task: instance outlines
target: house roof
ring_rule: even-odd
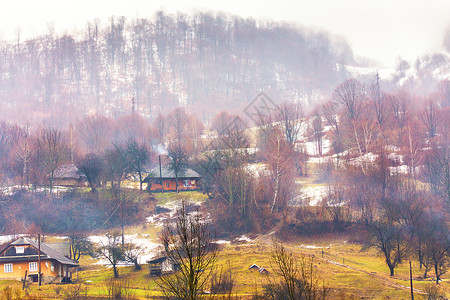
[[[64,164],[57,168],[54,173],[54,179],[81,179],[82,177],[79,172],[79,169],[73,164]]]
[[[75,261],[71,259],[68,258],[54,249],[52,248],[48,245],[42,242],[40,244],[41,258],[43,253],[44,254],[48,257],[44,257],[44,259],[53,259],[63,264],[73,266],[78,266],[79,264]],[[23,245],[30,245],[37,249],[39,248],[38,242],[37,242],[30,238],[24,237],[22,237],[17,240],[9,244],[10,245],[14,245],[18,246]],[[12,256],[10,257],[1,257],[5,259],[13,260],[16,258]],[[2,251],[3,252],[6,248]]]
[[[201,177],[198,173],[193,170],[189,168],[188,167],[183,174],[178,174],[178,179],[185,178],[201,178]],[[161,177],[164,178],[176,178],[175,173],[170,169],[168,165],[166,165],[161,168]],[[142,181],[147,183],[150,179],[154,178],[159,179],[160,175],[159,166],[158,166],[154,168],[153,168],[149,175]]]
[[[148,260],[147,263],[152,264],[156,264],[161,263],[167,260],[169,260],[169,262],[176,263],[177,263],[177,262],[170,258],[164,255],[162,256],[161,256],[151,259],[153,260]]]
[[[157,264],[162,262],[168,259],[166,256],[160,256],[162,257],[158,257],[151,260],[148,260],[147,263],[153,264]]]

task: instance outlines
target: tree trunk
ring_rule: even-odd
[[[139,174],[140,186],[140,190],[142,191],[143,190],[143,186],[142,177],[141,171],[139,171],[138,174]]]
[[[133,259],[134,266],[134,270],[137,271],[141,270],[141,268],[140,264],[139,264],[137,259],[135,259],[134,261]]]
[[[438,268],[439,268],[438,265],[438,263],[435,263],[434,266],[436,278],[436,284],[439,284],[440,276]]]
[[[119,278],[119,274],[117,269],[116,266],[117,265],[113,265],[114,278]]]
[[[277,200],[279,185],[279,176],[277,175],[275,184],[275,188],[274,197],[271,209],[271,213],[273,213]]]

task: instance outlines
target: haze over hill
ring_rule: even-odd
[[[131,112],[133,108],[145,117],[153,118],[157,113],[179,106],[185,106],[196,111],[200,118],[206,121],[222,109],[233,111],[241,109],[260,91],[266,91],[276,102],[291,101],[303,101],[307,106],[325,100],[338,83],[349,77],[360,77],[371,83],[375,78],[376,70],[367,63],[356,62],[351,48],[345,39],[325,32],[302,28],[285,23],[267,22],[219,13],[169,14],[159,10],[152,19],[111,17],[108,23],[101,23],[97,20],[88,23],[82,32],[59,35],[50,27],[48,33],[32,39],[1,43],[0,63],[0,100],[2,104],[1,118],[11,121],[39,123],[44,122],[58,126],[66,126],[87,114],[98,113],[114,117]],[[448,77],[449,72],[448,55],[444,53],[423,57],[415,62],[399,60],[398,67],[389,69],[386,75],[386,87],[414,82],[414,90],[428,91],[434,89],[438,80]]]

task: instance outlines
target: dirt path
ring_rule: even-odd
[[[366,274],[381,281],[386,284],[392,287],[393,287],[406,290],[410,290],[410,287],[393,282],[386,278],[367,271],[363,270],[344,264],[331,260],[324,258],[318,257],[316,256],[315,258],[332,264],[338,266],[343,267],[359,272]],[[417,289],[413,288],[414,292],[424,294],[426,293],[422,290]]]
[[[314,258],[337,266],[350,269],[357,272],[363,273],[372,277],[380,281],[389,286],[400,289],[405,290],[410,290],[410,287],[396,283],[386,278],[364,270],[359,269],[348,265],[344,264],[328,259],[316,256],[301,250],[300,251],[304,254],[310,256],[314,256]],[[274,230],[267,234],[259,236],[255,241],[259,241],[266,244],[271,247],[272,243],[272,239],[274,235],[281,226],[277,226]],[[414,292],[421,294],[426,294],[423,290],[413,288]],[[288,248],[295,248],[292,246],[288,246]],[[299,250],[299,247],[295,247],[296,250]]]

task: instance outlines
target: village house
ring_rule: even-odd
[[[178,262],[174,261],[166,256],[161,256],[148,261],[147,260],[149,273],[152,276],[158,276],[171,273],[180,269],[180,266]]]
[[[161,177],[159,167],[154,168],[150,173],[142,182],[148,183],[147,189],[152,192],[161,192],[162,190],[167,191],[176,191],[176,177],[174,172],[166,165],[161,168]],[[178,187],[179,191],[183,191],[196,190],[199,188],[199,181],[201,177],[198,173],[191,169],[187,169],[183,174],[178,174]],[[162,180],[162,186],[160,185]]]
[[[5,246],[0,252],[0,279],[9,279],[22,280],[26,277],[27,281],[38,282],[39,258],[39,247],[38,242],[30,238],[23,237]],[[56,247],[52,248],[50,244],[40,242],[41,283],[67,282],[71,282],[71,277],[73,268],[78,267],[78,263],[56,250],[62,250],[61,243]]]
[[[53,185],[59,186],[76,187],[83,186],[87,184],[87,183],[83,175],[79,171],[77,167],[73,164],[64,164],[57,168],[54,173],[53,180]]]

